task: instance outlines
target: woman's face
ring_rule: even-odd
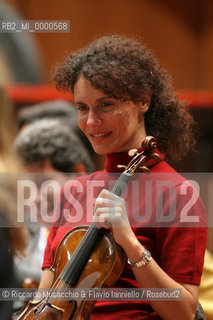
[[[80,77],[74,87],[74,99],[76,107],[78,111],[78,120],[79,126],[88,138],[92,145],[96,153],[104,155],[115,152],[119,152],[140,147],[142,141],[146,135],[144,125],[144,113],[149,107],[140,103],[136,104],[130,101],[124,102],[109,97],[103,92],[93,87],[90,82],[83,77]]]

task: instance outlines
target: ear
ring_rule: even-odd
[[[146,93],[145,95],[144,93],[141,101],[139,104],[139,108],[142,113],[146,113],[148,111],[151,101],[151,95],[150,93]]]

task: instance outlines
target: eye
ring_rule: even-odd
[[[113,103],[111,102],[104,102],[101,104],[105,107],[108,107],[113,105]]]
[[[76,105],[77,112],[78,111],[85,111],[89,108],[85,105]]]

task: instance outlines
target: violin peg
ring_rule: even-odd
[[[136,149],[131,149],[130,151],[129,149],[128,155],[131,157],[135,156],[138,152],[138,150]]]
[[[162,161],[161,157],[156,153],[154,153],[150,156],[157,162],[158,162]]]
[[[126,168],[126,166],[124,165],[117,165],[117,168],[121,170],[125,170]]]
[[[150,173],[150,170],[145,166],[140,166],[139,169],[142,173]]]

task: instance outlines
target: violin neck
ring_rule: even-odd
[[[132,175],[125,172],[123,173],[122,173],[112,189],[112,190],[110,191],[116,195],[121,196],[121,195],[125,188],[127,184],[127,183],[131,177]]]
[[[82,272],[89,258],[95,247],[99,241],[102,237],[104,233],[103,229],[98,229],[94,223],[92,223],[81,241],[74,252],[69,261],[60,275],[59,278],[68,284],[72,286],[74,286],[78,280],[78,279]]]

